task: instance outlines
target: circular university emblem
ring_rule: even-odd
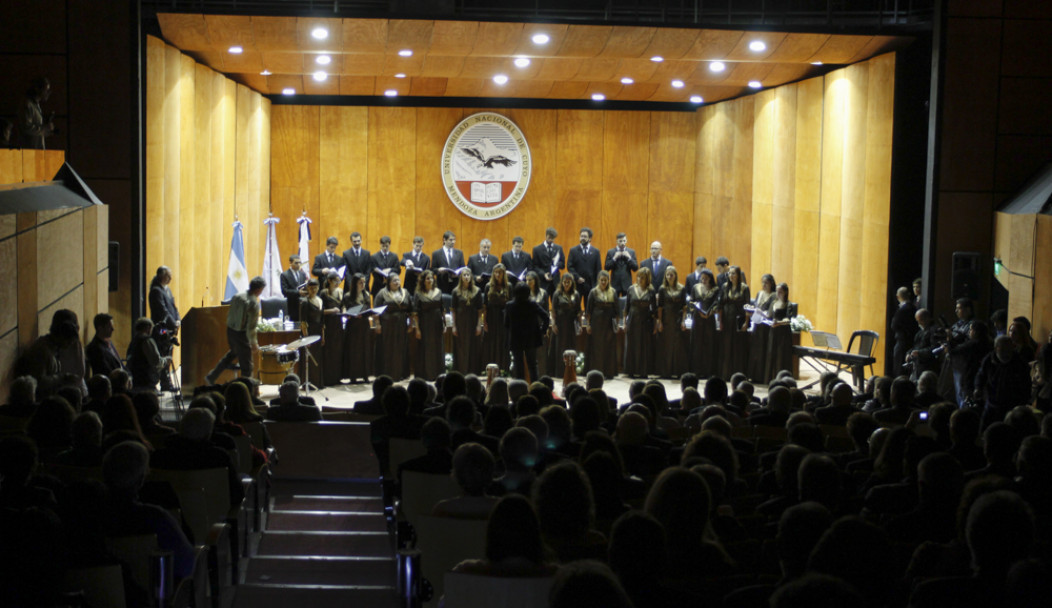
[[[524,197],[529,184],[532,167],[530,151],[524,135],[514,122],[503,116],[490,112],[480,112],[467,117],[452,130],[444,146],[441,168],[443,183],[447,196],[460,211],[473,218],[481,220],[494,220],[511,212]]]

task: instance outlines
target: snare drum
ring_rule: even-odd
[[[278,350],[275,354],[277,363],[287,369],[294,365],[299,359],[299,350]]]

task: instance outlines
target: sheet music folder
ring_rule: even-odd
[[[837,350],[842,350],[843,346],[839,339],[835,334],[813,330],[810,333],[815,347]]]

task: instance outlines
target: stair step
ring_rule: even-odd
[[[234,608],[284,608],[296,606],[309,606],[309,608],[346,608],[350,606],[357,608],[390,608],[397,605],[397,593],[393,587],[381,586],[327,585],[297,585],[257,584],[256,583],[239,585],[233,603]]]
[[[380,499],[383,493],[382,484],[378,481],[365,481],[361,482],[327,479],[305,480],[275,479],[272,483],[272,495],[288,496],[297,495],[310,495],[333,496],[352,498],[371,498]]]
[[[382,499],[370,496],[352,496],[309,494],[285,494],[278,496],[274,496],[271,505],[271,509],[282,510],[348,512],[365,512],[382,514],[384,507]]]
[[[363,557],[381,557],[392,558],[394,553],[392,540],[386,532],[335,532],[281,531],[267,530],[262,535],[256,555],[263,556],[340,556]]]
[[[395,586],[397,577],[397,561],[392,558],[336,557],[309,556],[269,556],[265,557],[254,557],[249,561],[245,576],[245,583],[278,584],[305,584],[367,586]]]

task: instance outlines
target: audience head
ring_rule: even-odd
[[[572,425],[570,417],[566,409],[561,406],[555,405],[549,405],[541,410],[540,415],[545,421],[548,427],[548,445],[544,447],[551,449],[570,444],[572,435]]]
[[[605,608],[632,608],[632,603],[618,580],[609,567],[597,561],[585,560],[571,562],[560,567],[556,575],[549,594],[549,608],[579,608],[583,606],[601,606]]]
[[[655,518],[664,526],[665,530],[674,532],[668,539],[670,544],[683,546],[688,545],[698,548],[709,532],[709,515],[711,511],[711,494],[704,479],[701,475],[679,466],[667,468],[657,477],[646,498],[644,511]]]
[[[468,397],[463,394],[454,398],[446,404],[446,417],[453,432],[470,428],[475,421],[476,410],[474,402]]]
[[[517,426],[507,430],[503,435],[500,441],[499,448],[501,459],[506,469],[521,472],[531,470],[539,462],[539,445],[538,438],[526,426]]]
[[[544,549],[537,515],[528,499],[518,494],[509,494],[499,500],[491,512],[487,526],[486,537],[486,559],[492,564],[514,559],[524,559],[535,565],[539,565],[544,562]]]
[[[527,394],[529,389],[528,385],[524,380],[518,379],[513,379],[508,384],[508,388],[509,400],[514,403],[517,403],[519,398]]]
[[[179,433],[188,440],[202,442],[207,441],[212,434],[216,417],[207,408],[198,408],[189,408],[181,421]]]
[[[381,401],[384,412],[390,417],[399,418],[405,417],[409,413],[410,401],[408,392],[406,388],[399,386],[390,386],[383,394]]]
[[[822,536],[812,552],[808,570],[837,577],[849,583],[874,605],[880,606],[884,604],[889,592],[888,581],[894,578],[894,561],[892,557],[890,544],[881,529],[857,517],[843,517],[835,522]]]
[[[299,402],[299,384],[293,381],[285,381],[279,387],[279,405],[297,405]]]
[[[375,378],[372,384],[372,389],[373,399],[380,400],[386,390],[394,384],[393,379],[389,376],[380,374]]]
[[[513,427],[514,423],[510,408],[498,405],[490,407],[484,419],[483,434],[495,437],[501,437],[508,430]]]
[[[485,404],[491,406],[507,406],[510,402],[508,390],[508,382],[502,378],[495,378],[490,385],[485,400]]]
[[[779,587],[770,598],[770,608],[841,608],[859,606],[864,606],[866,602],[856,589],[840,578],[822,574],[810,573],[802,576]]]
[[[93,411],[88,411],[80,414],[74,419],[71,427],[72,433],[72,446],[75,448],[97,448],[102,446],[103,426],[99,415]]]
[[[249,388],[244,383],[236,382],[232,382],[227,384],[223,392],[223,396],[226,402],[226,418],[232,422],[239,423],[243,423],[260,419],[261,416],[255,408]],[[279,396],[281,390],[279,386]]]
[[[722,470],[726,478],[728,487],[732,486],[737,483],[738,459],[736,452],[727,438],[710,431],[702,431],[689,442],[684,450],[682,457],[683,462],[687,462],[693,458],[704,458],[711,462]]]
[[[567,461],[548,468],[532,486],[533,500],[536,507],[541,526],[542,533],[547,537],[567,540],[581,538],[591,529],[594,519],[594,507],[590,485],[587,477],[577,464],[571,461]]]
[[[36,402],[37,382],[34,377],[26,375],[15,378],[12,382],[9,391],[8,404],[21,408],[31,408]]]
[[[1011,409],[1005,416],[1004,422],[1015,429],[1021,439],[1034,435],[1040,434],[1040,424],[1038,420],[1036,411],[1030,407],[1025,405],[1020,405]]]
[[[516,421],[515,426],[524,428],[530,431],[534,436],[537,442],[538,450],[543,451],[547,449],[548,441],[548,426],[544,419],[538,414],[532,414],[519,417]]]
[[[869,440],[873,432],[878,428],[878,424],[871,414],[864,412],[855,412],[849,416],[846,422],[846,429],[856,449],[856,450],[869,454]]]
[[[146,448],[141,443],[133,441],[123,441],[108,450],[103,458],[102,467],[103,477],[109,489],[119,495],[130,496],[134,497],[143,484],[148,470],[149,454]]]
[[[727,396],[727,385],[720,377],[713,376],[706,381],[704,389],[705,404],[722,404],[726,402]]]
[[[799,498],[801,502],[814,501],[828,508],[831,512],[836,511],[840,501],[841,487],[841,473],[835,462],[829,456],[811,453],[804,457],[798,469],[798,484]]]
[[[495,463],[494,456],[483,446],[474,442],[462,444],[454,453],[452,464],[452,476],[465,496],[483,496],[492,482]]]
[[[60,449],[69,447],[72,440],[72,424],[76,414],[72,406],[64,399],[58,396],[52,396],[44,399],[37,407],[28,421],[25,431],[28,436],[35,441],[38,449]]]
[[[424,448],[428,450],[447,449],[451,446],[451,437],[449,424],[445,419],[438,417],[432,417],[425,422],[421,430],[421,438]]]
[[[621,415],[618,420],[615,437],[619,445],[642,445],[649,433],[649,428],[646,417],[636,412],[629,411]]]
[[[665,529],[657,519],[647,513],[632,510],[625,513],[616,520],[612,527],[608,552],[608,559],[610,567],[623,582],[627,580],[655,582],[663,578],[667,559]]]
[[[786,508],[779,519],[776,540],[776,545],[783,576],[787,578],[795,578],[804,574],[810,554],[822,536],[832,525],[833,519],[830,510],[817,502],[803,502]]]
[[[969,511],[966,526],[966,539],[971,555],[973,567],[980,577],[1003,578],[1012,564],[1017,561],[1029,557],[1035,534],[1035,521],[1032,509],[1017,493],[1006,491],[996,491],[978,498]]]

